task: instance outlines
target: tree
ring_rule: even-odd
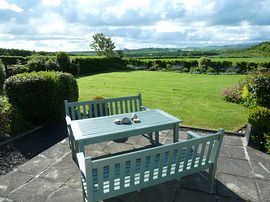
[[[115,46],[110,37],[106,37],[103,33],[97,33],[92,36],[93,37],[93,41],[90,45],[90,47],[94,49],[97,53],[98,55],[103,56],[112,57],[114,55],[113,50],[115,47]]]

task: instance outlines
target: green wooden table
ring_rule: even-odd
[[[71,121],[71,129],[74,136],[75,143],[76,153],[80,152],[84,152],[84,147],[91,144],[103,142],[117,139],[126,138],[137,135],[155,133],[157,139],[160,131],[168,129],[173,129],[173,138],[174,142],[177,142],[179,138],[179,125],[182,121],[175,117],[159,109],[154,110],[135,112],[140,120],[140,123],[132,123],[128,125],[124,124],[118,125],[114,123],[114,120],[118,118],[129,117],[129,119],[132,115],[132,113],[120,114],[118,115],[106,116],[95,118],[88,119],[76,120]]]

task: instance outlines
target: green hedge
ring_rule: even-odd
[[[243,61],[243,62],[221,61],[215,61],[210,58],[203,57],[199,59],[183,59],[179,58],[179,59],[175,58],[159,59],[141,59],[127,58],[124,60],[126,65],[129,69],[136,70],[144,69],[149,70],[169,70],[183,72],[189,72],[194,73],[192,72],[203,73],[213,73],[217,74],[222,73],[228,74],[235,73],[233,74],[242,73],[246,73],[258,70],[259,67],[264,69],[264,71],[270,71],[270,62],[257,63],[251,62],[247,62]],[[196,67],[200,67],[199,69]]]
[[[77,83],[75,79],[71,74],[59,72],[40,72],[35,72],[19,74],[11,77],[6,80],[4,89],[8,97],[11,104],[17,109],[22,112],[24,118],[34,124],[43,124],[55,122],[59,122],[64,120],[64,100],[66,99],[70,101],[78,101],[78,88]]]
[[[2,60],[2,61],[5,66],[10,65],[16,64],[18,63],[25,64],[27,62],[27,58],[20,56],[0,56],[0,60]]]
[[[77,64],[78,68],[79,68],[79,74],[83,74],[99,72],[105,71],[118,70],[122,69],[124,66],[124,61],[119,58],[115,58],[97,57],[72,57],[72,62],[74,66],[75,69]]]

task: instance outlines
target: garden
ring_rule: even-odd
[[[270,60],[259,60],[255,62],[248,60],[219,60],[205,57],[189,59],[178,58],[162,59],[140,59],[116,57],[84,57],[70,56],[66,53],[61,52],[54,56],[32,56],[28,57],[6,56],[1,57],[2,62],[0,71],[1,95],[0,109],[1,107],[0,130],[2,137],[14,136],[39,125],[64,122],[64,100],[74,101],[78,100],[89,100],[96,96],[101,96],[106,98],[137,94],[138,92],[142,93],[144,105],[153,108],[160,108],[184,120],[183,125],[211,129],[224,128],[228,131],[236,131],[248,122],[254,126],[255,134],[253,138],[256,144],[262,151],[266,151],[270,144],[269,137],[269,94],[270,90],[269,77]]]

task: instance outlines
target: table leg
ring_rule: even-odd
[[[174,127],[173,134],[174,136],[173,137],[174,139],[173,140],[174,142],[178,142],[179,140],[179,124],[175,124]]]
[[[155,144],[159,144],[159,132],[155,132]]]
[[[85,153],[84,148],[84,144],[81,142],[75,141],[75,154],[81,152]]]
[[[153,135],[154,134],[150,133],[148,134],[150,143],[153,144]]]

